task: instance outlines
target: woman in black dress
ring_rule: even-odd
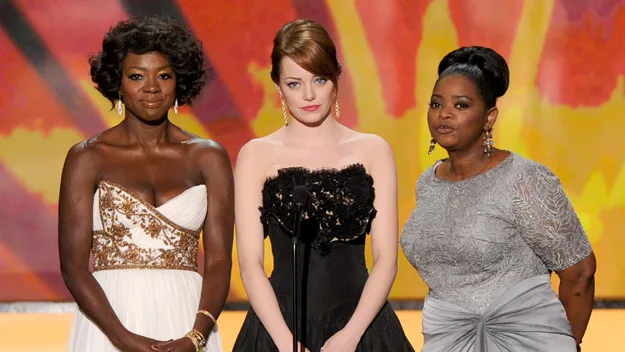
[[[298,341],[309,351],[339,352],[362,351],[413,351],[394,312],[386,300],[394,280],[397,268],[397,189],[395,165],[391,148],[383,139],[375,135],[359,133],[338,123],[337,81],[341,71],[334,44],[323,27],[309,20],[298,20],[287,24],[278,32],[274,40],[271,76],[282,98],[284,126],[268,136],[250,141],[239,152],[235,176],[235,213],[237,232],[237,245],[242,277],[252,308],[249,312],[234,347],[234,351],[292,351],[292,286],[291,239],[295,210],[293,199],[295,185],[306,185],[311,195],[301,225],[298,272],[299,284]],[[275,268],[269,280],[264,271],[264,240],[267,235],[271,240]],[[375,263],[369,276],[365,260],[365,235],[372,232],[372,246]]]

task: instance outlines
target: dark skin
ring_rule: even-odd
[[[110,305],[104,292],[89,270],[89,257],[92,244],[92,206],[94,193],[100,181],[111,181],[132,191],[146,202],[158,207],[190,187],[205,183],[207,190],[207,212],[203,230],[203,244],[205,251],[204,274],[199,308],[211,312],[215,318],[219,316],[227,296],[230,282],[234,219],[233,178],[231,165],[226,151],[215,142],[198,138],[174,125],[167,119],[167,113],[175,98],[175,73],[164,56],[156,51],[142,55],[128,54],[124,61],[121,91],[126,108],[126,118],[118,125],[89,140],[72,147],[66,159],[62,176],[59,204],[59,247],[62,273],[67,286],[81,309],[105,334],[118,350],[131,352],[160,351],[179,352],[196,350],[191,341],[184,337],[169,341],[158,341],[132,333],[123,326]],[[207,316],[198,313],[193,327],[207,338],[214,324]]]
[[[496,166],[509,156],[509,152],[493,148],[491,159],[484,152],[483,141],[484,131],[492,129],[497,119],[498,112],[497,107],[488,108],[480,95],[474,82],[469,78],[462,75],[449,75],[441,78],[434,87],[428,112],[428,126],[433,139],[448,152],[449,157],[436,168],[436,176],[441,179],[453,182],[467,179],[482,173]],[[590,255],[578,263],[566,269],[556,272],[560,279],[559,296],[571,325],[573,334],[579,347],[588,324],[592,310],[594,299],[594,276],[596,269],[596,261],[594,253]]]

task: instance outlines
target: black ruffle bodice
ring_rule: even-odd
[[[263,205],[260,209],[265,238],[269,235],[269,223],[272,218],[278,221],[284,229],[292,230],[295,219],[295,206],[293,202],[293,192],[296,185],[305,185],[309,190],[311,197],[302,221],[300,238],[302,242],[310,244],[314,248],[325,254],[329,252],[331,243],[335,241],[350,242],[369,233],[371,224],[376,212],[374,205],[375,193],[373,185],[373,179],[367,172],[362,164],[354,164],[341,169],[325,169],[311,170],[301,167],[291,167],[278,170],[277,175],[269,178],[265,181],[263,192]]]
[[[365,255],[365,236],[370,230],[372,220],[375,216],[373,179],[362,164],[355,164],[341,169],[326,169],[312,170],[300,167],[281,168],[276,176],[266,179],[262,193],[261,219],[265,236],[270,238],[274,265],[269,280],[275,294],[281,312],[285,321],[293,332],[293,261],[292,229],[295,219],[293,193],[296,185],[305,185],[312,194],[302,221],[299,239],[302,244],[296,247],[298,259],[296,265],[298,308],[298,338],[311,352],[318,352],[328,338],[344,328],[356,309],[368,277]],[[383,351],[414,352],[403,332],[401,325],[388,302],[380,311],[361,339],[355,352],[378,352]],[[249,310],[233,349],[238,352],[265,352],[278,351],[277,347],[253,310]]]

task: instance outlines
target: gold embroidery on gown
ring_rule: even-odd
[[[163,215],[154,207],[123,187],[109,182],[100,182],[99,187],[100,195],[99,199],[100,215],[102,221],[103,229],[94,231],[93,251],[94,257],[94,270],[124,269],[135,268],[197,270],[197,258],[200,230],[189,230],[175,224]]]

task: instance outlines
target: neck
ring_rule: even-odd
[[[171,124],[166,115],[161,119],[154,121],[146,122],[134,117],[127,116],[121,123],[127,134],[128,141],[131,143],[136,143],[142,145],[154,145],[167,141],[168,133]]]
[[[481,173],[489,167],[492,157],[490,158],[483,152],[483,148],[480,146],[467,151],[449,151],[450,172],[450,176],[457,180],[463,180],[474,176]],[[494,157],[495,151],[494,149],[492,154]]]
[[[308,146],[314,146],[323,145],[329,143],[335,143],[337,137],[340,132],[340,124],[330,115],[319,124],[309,125],[302,123],[293,117],[290,123],[285,129],[285,142],[288,144],[294,144]]]

